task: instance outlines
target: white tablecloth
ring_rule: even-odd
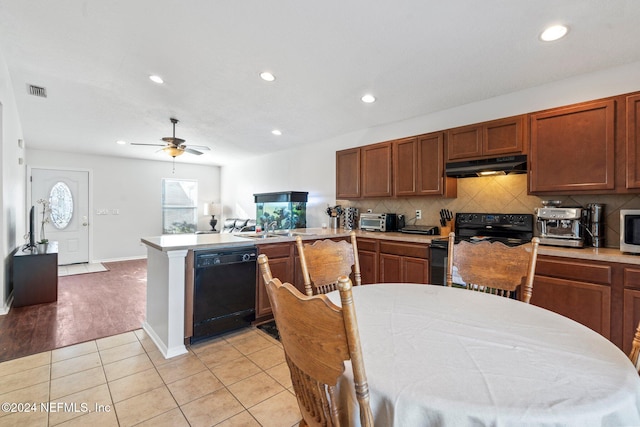
[[[460,289],[439,286],[404,284],[378,284],[354,287],[353,291],[375,424],[382,427],[453,426],[640,426],[640,378],[625,354],[602,336],[582,325],[552,312],[514,300]],[[352,413],[347,425],[359,425],[357,406],[352,384],[352,373],[349,365],[344,374],[350,386],[341,388],[342,399],[348,400]],[[327,295],[339,306],[339,293],[333,292]]]

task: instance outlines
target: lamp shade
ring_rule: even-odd
[[[220,214],[221,204],[215,203],[205,203],[204,206],[204,215],[216,215]]]

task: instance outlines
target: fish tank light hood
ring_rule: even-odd
[[[306,228],[306,205],[308,198],[308,192],[302,192],[289,191],[285,192],[263,193],[254,194],[256,206],[256,222],[264,227],[270,226],[271,229],[285,229]]]

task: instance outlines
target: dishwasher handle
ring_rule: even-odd
[[[235,251],[223,251],[196,253],[196,257],[195,268],[208,268],[220,265],[225,265],[250,262],[255,262],[257,258],[257,250],[254,248],[253,250]]]

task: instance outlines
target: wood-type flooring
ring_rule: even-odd
[[[58,302],[13,308],[5,315],[0,315],[0,362],[75,344],[140,329],[145,318],[146,302],[146,259],[105,263],[109,271],[62,277],[58,279]]]

